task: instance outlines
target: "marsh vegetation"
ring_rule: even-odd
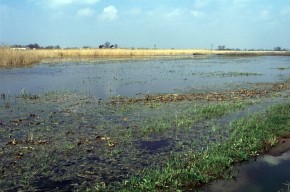
[[[261,155],[277,143],[281,137],[288,137],[290,129],[289,76],[289,57],[248,57],[190,56],[177,58],[165,57],[124,60],[81,60],[77,62],[63,61],[56,63],[44,62],[29,68],[1,69],[0,74],[0,162],[0,188],[9,191],[42,191],[57,190],[106,191],[164,191],[191,190],[216,178],[233,178],[232,171],[235,164]],[[277,70],[277,66],[285,68],[285,70]]]
[[[13,49],[7,46],[0,46],[0,67],[23,66],[31,65],[38,63],[42,60],[47,59],[66,59],[73,58],[71,59],[88,58],[122,58],[143,57],[166,56],[175,56],[198,55],[208,55],[212,54],[216,55],[239,56],[255,56],[268,55],[289,56],[290,52],[286,51],[240,51],[220,50],[186,49],[182,50],[176,49],[121,49],[92,49],[94,48],[86,49],[22,49]]]

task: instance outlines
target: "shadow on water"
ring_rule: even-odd
[[[36,191],[44,192],[53,191],[70,191],[74,188],[72,186],[77,182],[72,180],[67,180],[55,181],[48,177],[40,177],[32,183],[33,186],[37,186],[35,188]]]
[[[199,189],[202,191],[209,192],[242,192],[246,191],[250,192],[281,191],[290,191],[289,183],[290,185],[290,168],[289,170],[290,162],[290,151],[288,151],[279,156],[266,155],[261,157],[256,160],[252,160],[248,162],[243,163],[235,168],[233,172],[235,179],[227,180],[220,180],[214,181]]]
[[[171,140],[169,139],[162,139],[164,140],[152,141],[140,141],[140,148],[143,149],[147,150],[148,152],[155,153],[159,151],[159,150],[163,150],[169,147],[170,145]]]

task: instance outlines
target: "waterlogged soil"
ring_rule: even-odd
[[[216,133],[211,130],[209,122],[205,128],[203,123],[193,129],[188,128],[179,130],[175,123],[167,122],[172,118],[166,118],[170,113],[175,112],[174,118],[178,118],[178,113],[189,107],[193,103],[184,103],[165,105],[159,104],[159,106],[143,104],[132,106],[100,105],[98,100],[69,93],[58,94],[49,93],[38,97],[27,96],[19,98],[9,97],[1,100],[0,144],[1,148],[0,154],[1,160],[1,188],[9,191],[22,190],[46,190],[54,187],[61,190],[82,189],[94,185],[104,185],[108,183],[125,179],[148,166],[165,164],[173,152],[181,154],[185,151],[206,147],[209,141],[216,137]],[[158,119],[152,117],[161,113]],[[149,125],[149,121],[154,121],[153,125]]]
[[[32,68],[10,69],[0,69],[0,188],[6,191],[39,191],[68,190],[103,189],[115,182],[121,182],[133,176],[142,176],[142,169],[166,165],[171,158],[180,158],[206,149],[209,144],[225,140],[229,134],[227,126],[231,121],[244,117],[251,113],[261,111],[271,104],[289,102],[289,93],[290,57],[239,57],[196,56],[183,58],[163,58],[122,61],[88,61],[53,63],[43,63]]]

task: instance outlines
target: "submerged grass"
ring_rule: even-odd
[[[163,115],[159,115],[158,117],[151,117],[143,121],[142,125],[142,129],[143,133],[162,132],[168,129],[190,128],[196,123],[206,120],[208,120],[222,116],[234,110],[240,110],[245,106],[246,102],[220,102],[216,103],[207,104],[199,105],[190,105],[180,109],[173,109],[175,110],[170,112]]]
[[[204,151],[199,153],[192,152],[186,154],[181,157],[173,157],[165,167],[150,168],[146,169],[137,176],[123,182],[118,186],[109,187],[103,190],[138,191],[175,191],[194,188],[213,179],[222,177],[223,178],[230,177],[230,171],[234,163],[247,160],[264,152],[274,145],[277,142],[278,138],[289,133],[290,129],[290,103],[286,105],[277,105],[268,109],[266,112],[255,114],[232,123],[229,128],[231,131],[230,137],[225,142],[214,144]]]
[[[97,100],[68,92],[60,93],[50,92],[46,94],[36,96],[23,90],[16,98],[6,95],[0,99],[0,155],[1,159],[0,174],[0,185],[2,189],[9,189],[29,191],[47,189],[48,185],[44,185],[37,183],[43,177],[56,182],[70,182],[79,185],[65,185],[71,189],[82,190],[87,187],[94,186],[101,188],[115,182],[124,180],[140,171],[145,167],[156,165],[162,166],[166,164],[171,153],[175,155],[192,150],[188,147],[192,145],[193,136],[203,134],[207,137],[211,127],[202,127],[199,133],[195,134],[197,130],[188,128],[194,123],[203,119],[208,120],[243,106],[244,100],[242,103],[234,102],[205,103],[201,104],[186,101],[178,103],[137,103],[122,105],[99,104]],[[148,133],[143,132],[146,126],[155,127],[156,122],[159,125],[164,123],[168,126],[161,130],[150,129]],[[208,146],[207,139],[195,138],[194,145]],[[178,139],[173,132],[175,128],[179,134]],[[5,107],[4,102],[10,102],[9,108]],[[52,187],[63,187],[59,184],[55,183]],[[144,118],[153,120],[145,123]],[[14,162],[17,166],[9,167]],[[157,120],[151,119],[153,115]],[[15,186],[17,180],[21,181]],[[160,120],[161,115],[164,119]]]
[[[16,98],[2,94],[0,101],[0,157],[2,164],[0,164],[0,186],[4,189],[34,191],[55,189],[64,190],[95,191],[173,191],[190,189],[218,177],[231,177],[230,173],[231,167],[235,162],[245,160],[266,150],[276,142],[278,138],[288,131],[290,123],[290,104],[269,109],[267,112],[234,122],[228,127],[221,127],[220,120],[235,111],[241,112],[247,105],[254,104],[249,100],[221,101],[185,101],[165,103],[161,102],[121,103],[114,104],[103,102],[93,98],[69,92],[60,93],[54,92],[36,96],[23,90]],[[40,182],[43,178],[48,181],[45,185]],[[10,102],[9,108],[5,107],[5,102]]]
[[[259,73],[245,72],[235,72],[229,71],[231,72],[225,72],[220,71],[213,73],[209,73],[206,75],[211,75],[225,77],[230,77],[245,76],[259,76],[263,75]]]

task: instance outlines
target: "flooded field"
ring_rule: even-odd
[[[112,60],[97,60],[85,59],[77,61],[66,60],[54,62],[49,61],[27,68],[14,68],[0,69],[0,188],[6,191],[47,191],[86,190],[91,191],[120,189],[128,183],[141,178],[150,170],[159,170],[174,162],[186,164],[195,154],[207,150],[209,146],[226,140],[232,135],[234,122],[255,113],[263,112],[270,106],[289,103],[290,67],[290,57],[272,56],[243,57],[209,55],[205,56],[165,57]],[[191,188],[182,186],[183,190]],[[254,179],[248,178],[249,182]]]
[[[271,83],[281,81],[289,76],[289,57],[270,56],[256,57],[228,57],[205,55],[207,56],[192,56],[179,58],[169,57],[147,58],[141,59],[101,61],[96,60],[64,61],[53,63],[44,63],[28,68],[9,69],[0,71],[1,83],[1,91],[12,95],[19,94],[21,90],[38,94],[49,91],[72,91],[80,94],[91,95],[98,98],[106,98],[119,95],[124,96],[135,96],[140,94],[161,93],[200,92],[206,92],[219,91],[241,87],[242,88],[248,87],[252,83]]]

